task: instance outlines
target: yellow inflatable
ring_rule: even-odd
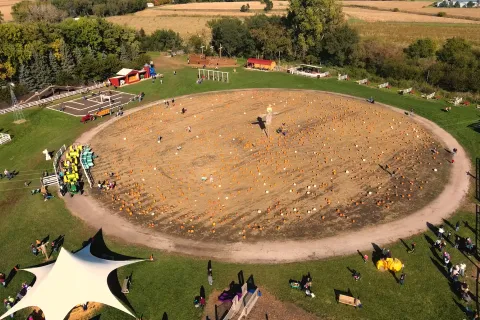
[[[382,270],[389,270],[394,272],[398,272],[402,270],[403,266],[402,262],[398,259],[396,258],[385,258],[387,259],[382,259],[378,261],[376,265],[377,269]]]

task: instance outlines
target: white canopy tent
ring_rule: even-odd
[[[101,259],[92,255],[90,251],[90,244],[80,251],[74,254],[62,248],[56,262],[45,266],[23,270],[33,273],[36,277],[36,281],[25,297],[1,317],[0,320],[24,308],[37,306],[42,310],[47,320],[63,320],[73,307],[90,301],[105,304],[123,311],[131,316],[136,317],[126,307],[121,304],[111,292],[107,283],[107,278],[110,273],[118,268],[145,260],[114,261]]]

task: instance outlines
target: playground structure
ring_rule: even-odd
[[[7,143],[11,141],[11,136],[9,134],[1,133],[0,134],[0,145]]]
[[[261,294],[254,281],[253,275],[250,275],[245,284],[243,276],[243,270],[238,273],[239,284],[235,284],[232,280],[228,289],[224,290],[218,298],[221,303],[220,305],[215,305],[215,320],[219,320],[242,319],[248,316]]]
[[[193,54],[189,55],[188,60],[190,65],[211,66],[235,66],[237,65],[237,61],[236,59],[226,58],[222,58],[202,55],[196,54]]]
[[[93,152],[89,146],[84,146],[84,147],[81,151],[80,157],[81,165],[84,171],[84,173],[87,178],[90,188],[92,188],[93,184],[94,181],[92,176],[90,170],[94,165],[93,161],[94,157]]]
[[[388,270],[394,272],[398,272],[402,270],[403,269],[403,265],[401,261],[399,259],[395,258],[387,258],[385,259],[381,259],[377,261],[376,265],[377,269],[383,271]]]
[[[198,78],[204,80],[202,79],[217,81],[229,83],[229,72],[225,72],[216,70],[202,69],[198,69]]]

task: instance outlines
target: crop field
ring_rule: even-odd
[[[402,12],[414,14],[415,13],[431,15],[435,15],[441,11],[446,12],[448,17],[463,19],[474,19],[472,20],[480,19],[480,10],[473,8],[440,8],[429,6],[434,2],[410,1],[344,1],[343,3],[345,7],[354,6],[362,6],[381,9],[384,10],[392,10],[397,7]]]
[[[358,29],[362,38],[373,38],[390,42],[403,47],[407,46],[415,40],[422,37],[428,37],[433,39],[439,44],[443,43],[446,39],[460,35],[470,41],[476,46],[480,46],[480,24],[452,24],[430,23],[413,23],[391,22],[369,22],[353,20],[349,24]]]
[[[480,10],[471,9],[427,8],[430,2],[426,1],[345,1],[343,10],[347,19],[360,30],[362,36],[384,39],[394,39],[397,45],[406,46],[414,40],[421,37],[431,37],[440,42],[446,39],[460,34],[476,44],[480,43],[479,33],[474,31],[478,29],[480,21],[462,19],[462,15],[469,19],[480,18]],[[224,16],[243,18],[252,16],[263,11],[264,5],[259,2],[205,2],[174,5],[167,5],[141,11],[131,15],[108,17],[109,21],[138,29],[143,28],[147,34],[159,29],[171,29],[185,38],[195,34],[209,33],[207,22],[212,19]],[[288,1],[274,1],[274,6],[269,15],[284,15],[288,7]],[[240,12],[240,6],[250,4],[251,12]],[[447,17],[438,17],[433,15],[441,11],[447,11]],[[392,12],[393,8],[399,8],[400,12]]]
[[[358,19],[370,22],[384,21],[397,22],[415,22],[438,23],[448,24],[455,23],[466,23],[475,24],[480,22],[458,18],[439,17],[432,15],[418,14],[402,12],[397,12],[351,7],[344,7],[343,12],[347,18],[351,18]],[[439,8],[434,8],[435,10],[431,14],[435,14],[441,11],[446,11]]]
[[[11,10],[11,6],[20,1],[16,0],[0,0],[0,11],[4,16],[4,20],[7,21],[12,20]]]

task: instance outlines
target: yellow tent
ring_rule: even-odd
[[[387,259],[382,259],[378,261],[376,265],[377,269],[382,270],[389,270],[394,272],[398,272],[402,270],[403,266],[402,262],[398,259],[396,258],[385,258]]]

